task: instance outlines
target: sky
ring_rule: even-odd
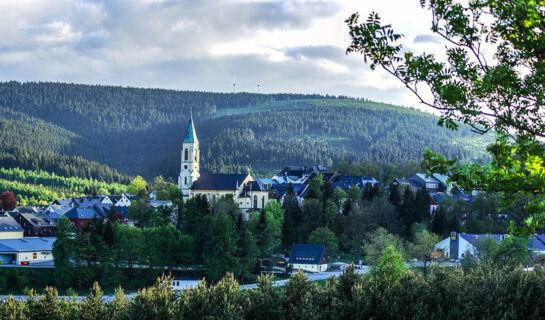
[[[282,92],[313,93],[354,96],[402,105],[419,107],[416,99],[397,81],[382,71],[371,71],[358,54],[345,55],[345,51],[350,42],[344,20],[354,12],[359,12],[364,19],[372,10],[378,12],[385,23],[391,23],[396,31],[405,35],[402,41],[405,48],[418,52],[437,53],[445,46],[430,31],[431,13],[420,7],[419,0],[359,0],[315,1],[289,0],[284,1],[252,0],[112,0],[105,1],[78,0],[1,0],[0,5],[0,81],[50,81],[222,92],[232,92],[234,82],[237,91],[269,93]]]

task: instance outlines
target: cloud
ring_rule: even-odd
[[[391,101],[402,102],[401,87],[380,74],[370,72],[358,54],[345,55],[348,38],[344,19],[361,5],[361,1],[351,0],[319,1],[315,0],[155,0],[51,0],[47,1],[15,0],[1,0],[0,8],[0,80],[42,81],[58,81],[217,91],[230,91],[233,78],[237,78],[237,87],[241,90],[254,91],[259,83],[263,92],[293,92],[341,94],[367,97],[377,99],[381,96]],[[414,42],[422,41],[418,35]],[[407,0],[394,0],[402,3]]]
[[[439,36],[431,34],[419,34],[414,38],[413,43],[429,43],[440,44],[442,43],[442,39]]]

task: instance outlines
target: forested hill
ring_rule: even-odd
[[[181,144],[191,109],[194,116],[202,154],[201,165],[204,170],[219,172],[245,171],[249,167],[258,172],[275,170],[289,164],[321,164],[329,166],[344,160],[363,160],[377,164],[402,163],[412,159],[421,159],[424,148],[428,146],[449,156],[465,159],[480,159],[488,138],[473,134],[466,126],[455,132],[437,126],[437,118],[415,110],[362,100],[316,95],[285,94],[219,93],[82,85],[58,83],[34,83],[2,82],[0,88],[0,166],[15,167],[19,161],[25,169],[34,170],[43,169],[60,174],[70,170],[70,161],[78,160],[83,168],[74,169],[73,175],[98,178],[110,182],[123,180],[119,172],[131,175],[140,174],[150,177],[160,174],[174,178],[178,176]],[[32,161],[32,157],[40,157],[42,164]],[[83,160],[91,167],[87,170]]]

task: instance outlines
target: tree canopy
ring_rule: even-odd
[[[358,14],[354,14],[346,20],[352,41],[346,53],[356,52],[361,53],[372,69],[381,68],[403,83],[424,105],[439,111],[442,115],[438,123],[450,129],[458,129],[461,123],[468,124],[478,133],[495,132],[495,141],[487,148],[491,161],[485,164],[460,162],[457,158],[447,159],[441,154],[426,150],[425,161],[430,171],[448,174],[451,180],[466,190],[497,191],[499,200],[505,205],[512,204],[520,194],[532,197],[526,208],[531,214],[510,227],[513,232],[528,235],[545,226],[545,175],[543,138],[545,138],[544,96],[545,92],[545,61],[543,51],[545,46],[543,1],[523,0],[477,0],[463,3],[449,0],[421,0],[421,6],[432,12],[431,31],[446,42],[446,61],[427,53],[420,54],[404,49],[399,42],[403,35],[395,32],[391,25],[383,25],[378,13],[370,13],[366,22],[360,23]]]

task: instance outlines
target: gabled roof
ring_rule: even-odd
[[[83,207],[88,207],[93,206],[99,204],[103,204],[103,201],[107,199],[108,200],[110,200],[108,196],[97,196],[95,197],[86,197],[74,198],[73,201],[76,206]]]
[[[186,143],[193,143],[198,142],[198,141],[194,125],[192,116],[190,116],[189,122],[184,140],[183,142]]]
[[[470,234],[460,233],[459,236],[470,243],[474,245],[480,245],[480,243],[488,237],[489,237],[493,238],[499,242],[500,241],[504,240],[507,236],[503,234]]]
[[[20,213],[35,213],[39,211],[34,207],[30,206],[18,206],[17,208],[16,206],[16,211]]]
[[[53,203],[53,205],[58,205],[67,207],[68,205],[69,207],[72,202],[72,199],[56,199]]]
[[[426,183],[432,183],[439,184],[442,182],[441,181],[432,176],[428,176],[427,174],[419,173],[415,173],[414,175],[409,178],[409,180],[418,181],[424,184],[422,187],[425,186]]]
[[[35,237],[27,237],[20,239],[0,239],[0,252],[20,252],[43,251],[51,251],[54,243],[56,239],[55,237],[45,237],[41,238]]]
[[[294,244],[292,250],[290,257],[289,264],[322,264],[327,263],[326,250],[325,244]]]
[[[1,215],[0,216],[0,232],[20,232],[24,231],[23,229],[17,222],[13,217],[8,214],[3,214]]]
[[[111,195],[107,197],[111,198],[110,199],[114,204],[121,200],[124,196],[125,195]]]
[[[56,226],[56,223],[54,219],[48,215],[44,214],[30,213],[20,213],[21,217],[33,226],[43,227],[44,226]]]
[[[50,205],[50,210],[54,211],[53,212],[48,214],[52,217],[57,217],[59,218],[72,208],[70,206],[54,205]]]
[[[282,183],[284,184],[280,184],[272,186],[272,188],[275,192],[278,197],[282,198],[285,194],[289,185],[289,183]],[[305,192],[308,186],[308,184],[304,183],[305,184],[292,183],[292,185],[294,189],[295,194],[298,196],[302,196]]]
[[[106,211],[104,211],[99,209],[97,211],[97,207],[86,207],[84,208],[80,207],[76,207],[66,212],[65,216],[70,219],[86,219],[103,218],[107,217],[102,213]]]
[[[322,176],[322,180],[325,184],[325,182],[331,183],[332,179],[333,181],[337,175],[337,173],[333,172],[313,172],[308,178],[308,180],[314,179],[317,175],[317,174],[321,174]]]
[[[240,186],[247,178],[250,174],[209,174],[203,173],[193,184],[191,188],[193,190],[237,190]]]
[[[266,187],[265,189],[259,182],[255,181],[250,181],[252,182],[248,183],[248,187],[250,191],[266,191]]]

